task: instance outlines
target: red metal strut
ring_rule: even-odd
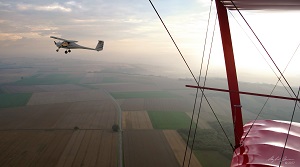
[[[238,83],[235,65],[235,63],[232,44],[230,30],[228,18],[227,11],[223,4],[219,1],[221,0],[215,0],[216,4],[217,10],[220,29],[222,39],[223,49],[225,61],[227,76],[228,83],[228,87],[230,91],[229,93],[231,104],[232,116],[234,125],[235,141],[235,147],[238,147],[240,145],[240,141],[243,133],[243,124],[240,100]]]

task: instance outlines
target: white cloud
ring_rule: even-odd
[[[69,1],[65,3],[67,5],[76,7],[82,9],[83,8],[81,4],[74,1]]]
[[[0,2],[0,6],[8,7],[11,6],[10,4],[6,3]]]
[[[61,5],[57,3],[52,3],[54,4],[46,5],[40,5],[24,4],[17,4],[17,9],[22,10],[28,10],[45,11],[57,11],[66,12],[70,12],[73,10],[70,8],[68,8]]]
[[[10,40],[11,41],[15,41],[25,38],[33,39],[34,38],[39,38],[42,36],[39,33],[35,32],[29,32],[27,33],[0,33],[0,41]]]
[[[26,27],[30,28],[31,31],[53,31],[58,29],[58,27],[48,26],[36,25],[38,26],[28,26]]]
[[[98,20],[94,19],[72,19],[72,22],[77,23],[91,23],[98,22]]]

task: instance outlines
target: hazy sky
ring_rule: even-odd
[[[182,60],[152,8],[148,0],[113,0],[107,1],[103,0],[93,1],[56,1],[24,0],[6,1],[0,0],[0,42],[1,56],[25,56],[81,58],[85,59],[148,64],[170,67],[180,73],[188,73]],[[185,57],[195,73],[198,73],[201,59],[210,4],[210,0],[153,0],[154,3]],[[300,12],[256,11],[241,11],[262,41],[282,71],[300,42]],[[261,49],[239,16],[237,12],[232,12],[238,23],[229,13],[239,79],[244,81],[276,83],[276,77],[265,62],[263,56],[267,59],[266,55]],[[98,40],[105,40],[104,51],[98,52],[83,50],[73,50],[71,54],[65,55],[62,48],[59,53],[55,52],[56,48],[50,35],[76,40],[84,46],[95,47]],[[225,77],[224,65],[219,32],[219,28],[217,25],[214,41],[209,75]],[[300,51],[298,51],[286,73],[287,78],[295,85],[300,85],[300,71],[298,67],[300,63]],[[209,35],[211,40],[214,20],[216,14],[214,2]],[[245,33],[243,29],[248,33],[258,47],[262,55],[257,50]]]

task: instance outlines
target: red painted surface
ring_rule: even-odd
[[[227,73],[228,87],[231,92],[229,92],[230,99],[231,103],[232,116],[234,125],[235,139],[235,145],[238,146],[239,144],[240,139],[243,133],[243,123],[242,118],[241,107],[237,107],[235,106],[240,106],[240,100],[238,83],[235,65],[235,63],[232,45],[230,30],[229,25],[228,17],[226,9],[220,1],[221,0],[215,0],[216,4],[219,21],[220,28],[222,40],[224,56],[225,60],[226,71]]]
[[[240,10],[300,10],[300,1],[298,0],[232,0],[237,7]],[[231,10],[235,10],[235,8],[231,1],[231,0],[222,0],[223,4],[224,2],[225,7]]]
[[[243,141],[242,146],[236,149],[231,162],[231,167],[275,167],[279,166],[288,131],[289,125],[290,122],[285,121],[267,120],[257,120],[249,133],[245,139],[245,135],[251,126],[252,122],[248,123],[244,126],[244,133],[241,141]],[[292,123],[292,124],[284,154],[282,160],[281,167],[300,167],[300,123]]]

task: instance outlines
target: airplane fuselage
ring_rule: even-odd
[[[59,48],[56,51],[58,52],[60,48],[62,48],[66,49],[65,53],[71,52],[71,49],[86,49],[90,50],[101,51],[103,50],[104,42],[105,41],[98,40],[98,42],[95,48],[93,48],[82,46],[75,43],[79,41],[71,40],[69,40],[53,36],[50,36],[50,38],[56,39],[61,41],[58,42],[54,41],[55,45]]]
[[[77,44],[73,42],[67,42],[63,41],[65,42],[57,42],[54,44],[58,47],[68,49],[85,49],[96,50],[93,48],[85,47]]]

